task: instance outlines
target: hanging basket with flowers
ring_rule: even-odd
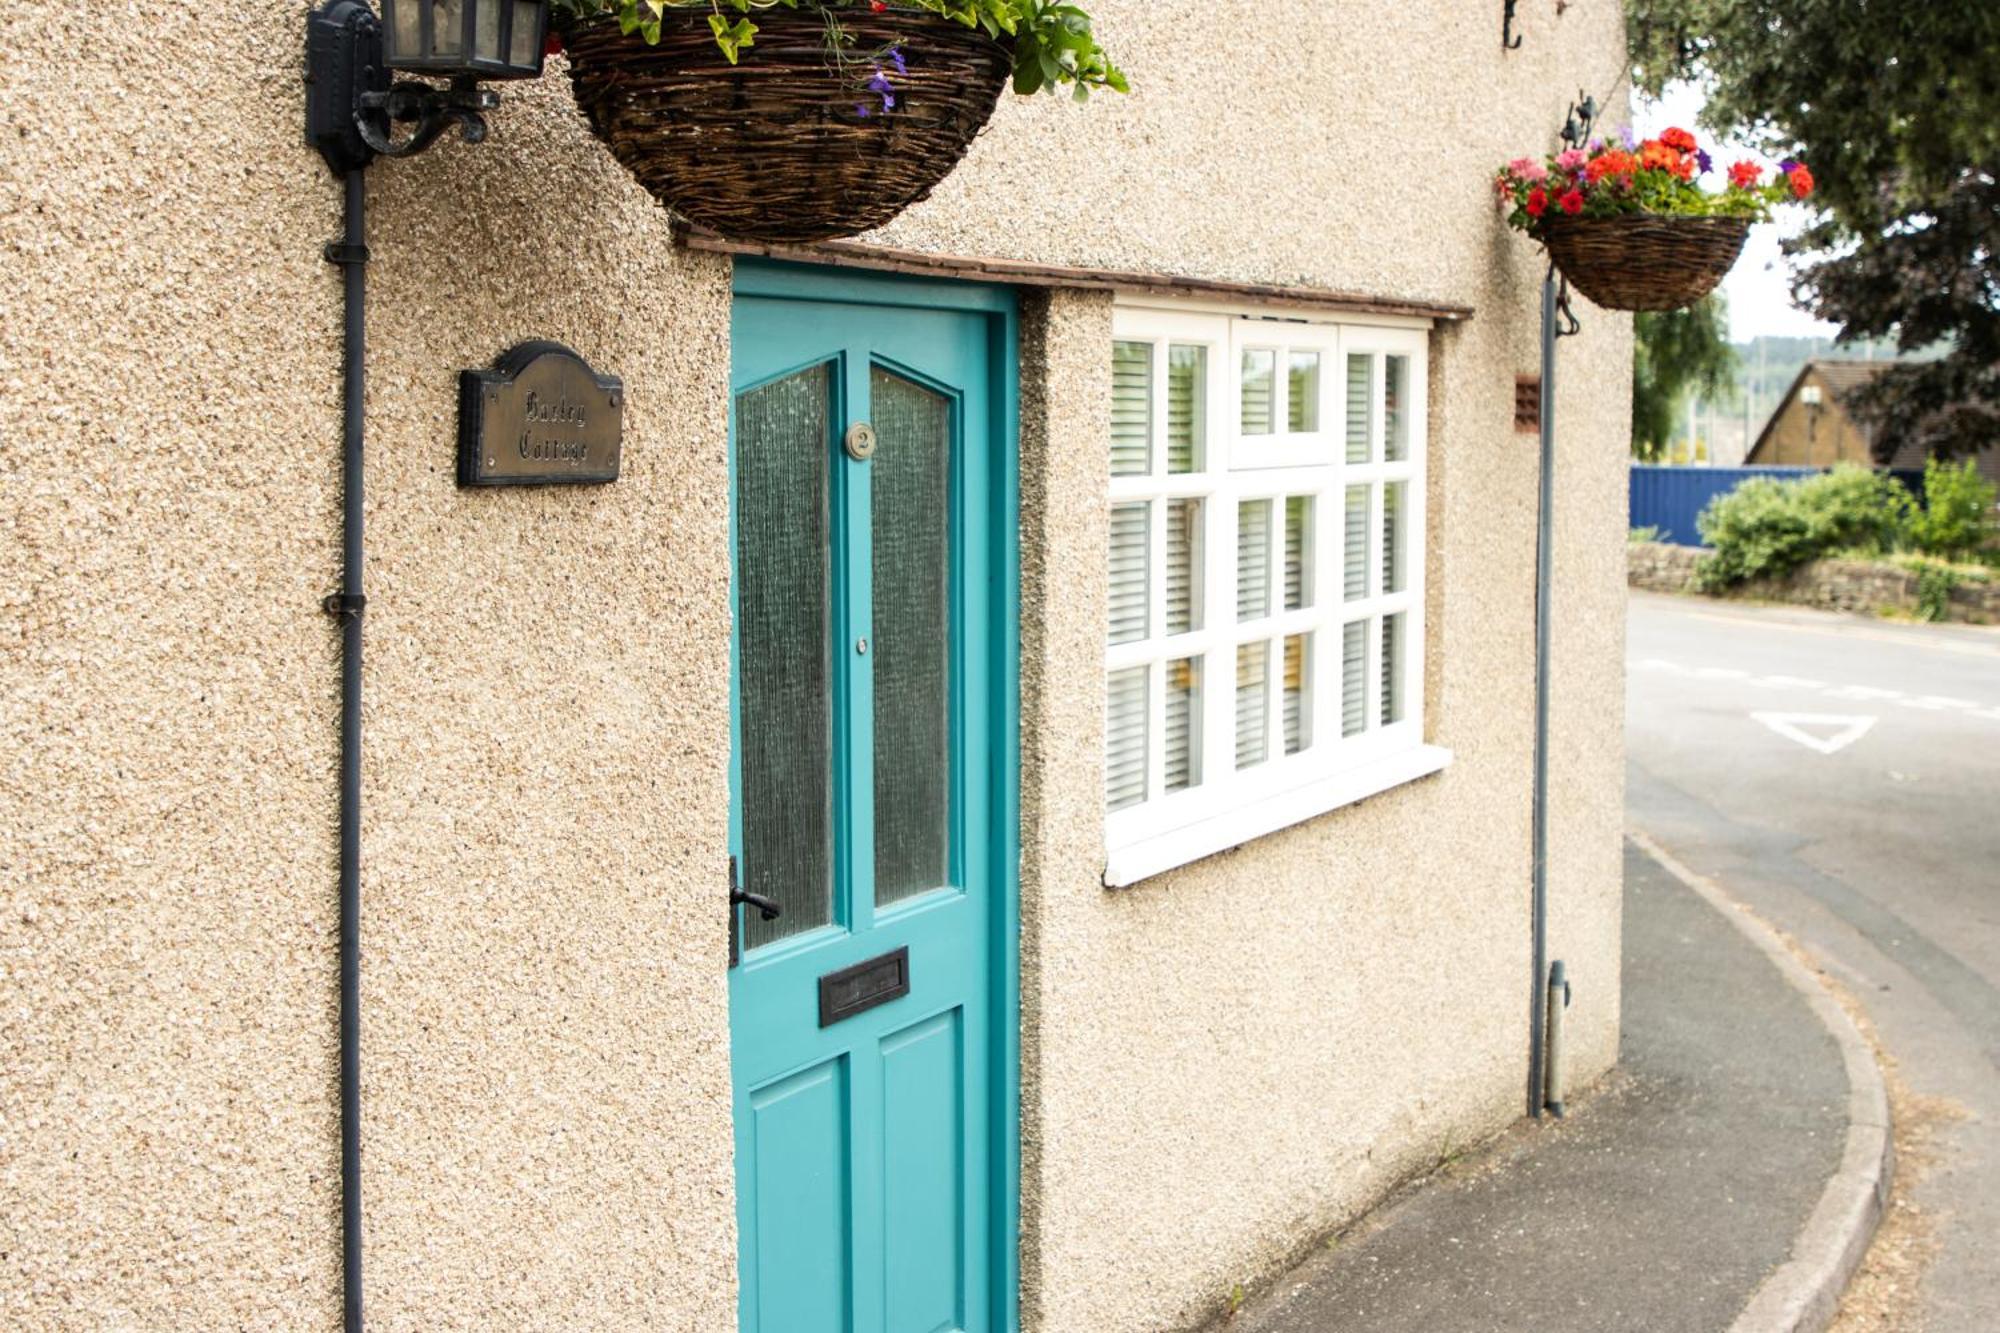
[[[594,131],[643,186],[681,217],[730,239],[798,244],[851,235],[882,225],[924,197],[952,170],[988,119],[1008,81],[1021,94],[1067,87],[1082,101],[1097,86],[1124,91],[1125,79],[1092,37],[1090,15],[1073,5],[1034,0],[628,0],[553,0],[559,41],[568,52],[575,95]]]
[[[1805,164],[1788,160],[1770,177],[1754,162],[1740,161],[1728,169],[1721,190],[1706,190],[1699,179],[1711,171],[1714,162],[1689,131],[1676,128],[1640,143],[1627,134],[1623,144],[1572,148],[1540,160],[1518,158],[1499,171],[1496,184],[1510,224],[1540,241],[1569,282],[1600,307],[1624,310],[1665,310],[1689,306],[1711,293],[1737,261],[1752,223],[1767,220],[1776,204],[1807,198],[1815,183]]]

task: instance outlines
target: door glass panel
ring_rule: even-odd
[[[887,904],[944,884],[948,880],[950,791],[950,533],[951,413],[947,399],[877,367],[871,373],[872,415],[879,439],[872,466],[872,515],[875,891],[877,904]]]
[[[832,917],[831,676],[829,631],[828,366],[822,365],[743,393],[737,397],[737,626],[739,653],[741,801],[744,887],[777,900],[783,915],[767,922],[754,910],[744,911],[744,942],[749,948],[827,924]]]

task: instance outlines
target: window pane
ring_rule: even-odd
[[[1342,640],[1342,736],[1352,736],[1361,732],[1365,725],[1366,623],[1357,621],[1344,626]]]
[[[830,375],[823,365],[739,395],[736,401],[736,565],[743,885],[782,904],[782,915],[767,922],[755,911],[744,913],[745,947],[754,947],[831,921],[831,695],[828,483]]]
[[[1381,665],[1382,676],[1381,705],[1381,723],[1387,725],[1402,720],[1404,714],[1403,687],[1404,646],[1406,613],[1397,613],[1384,619]]]
[[[1113,345],[1113,377],[1112,434],[1110,452],[1112,475],[1142,475],[1151,471],[1152,420],[1152,345],[1144,342],[1116,341]]]
[[[1287,498],[1284,558],[1284,605],[1287,610],[1296,610],[1311,605],[1312,597],[1310,563],[1311,540],[1310,535],[1315,500],[1307,495]]]
[[[1269,709],[1268,690],[1268,642],[1260,641],[1239,645],[1237,652],[1236,734],[1236,766],[1241,769],[1263,762],[1266,758]]]
[[[1260,618],[1270,613],[1272,501],[1268,500],[1252,500],[1239,503],[1238,526],[1237,620],[1241,622]]]
[[[1413,406],[1407,402],[1409,383],[1409,357],[1391,356],[1385,362],[1385,400],[1386,456],[1390,461],[1406,460],[1409,453],[1409,413]]]
[[[1288,427],[1291,432],[1313,432],[1319,430],[1320,354],[1315,351],[1292,351],[1289,360]]]
[[[479,6],[474,15],[474,49],[472,53],[477,58],[500,60],[507,54],[500,49],[500,14],[504,1],[489,0]]]
[[[1168,351],[1167,460],[1169,473],[1186,473],[1200,470],[1204,465],[1204,437],[1206,417],[1206,347],[1170,344]]]
[[[1247,435],[1263,435],[1272,433],[1275,428],[1274,404],[1276,365],[1276,352],[1271,349],[1247,349],[1243,352],[1241,367],[1241,431]]]
[[[1201,657],[1170,660],[1166,665],[1165,736],[1165,790],[1169,792],[1185,789],[1201,783],[1200,727],[1201,711]]]
[[[531,65],[536,57],[537,35],[540,5],[531,0],[513,0],[513,15],[511,33],[512,48],[509,63],[521,66]]]
[[[1109,643],[1114,644],[1143,640],[1149,633],[1150,502],[1139,501],[1112,505],[1111,513],[1109,561]]]
[[[1170,635],[1190,632],[1202,626],[1201,585],[1203,538],[1202,528],[1203,503],[1200,499],[1185,498],[1167,501],[1165,633]]]
[[[1140,666],[1110,673],[1107,680],[1106,800],[1109,811],[1115,811],[1140,803],[1145,797],[1147,763],[1148,687],[1149,667]]]
[[[1369,550],[1368,527],[1369,487],[1365,486],[1346,487],[1343,544],[1343,584],[1344,598],[1351,601],[1367,596],[1368,554]]]
[[[432,56],[457,55],[462,49],[464,17],[460,0],[438,0],[433,9]]]
[[[1282,724],[1285,754],[1295,754],[1311,743],[1311,725],[1309,687],[1309,635],[1292,635],[1284,640],[1282,691]]]
[[[949,764],[950,540],[949,536],[950,414],[946,399],[877,367],[871,374],[872,418],[880,441],[871,466],[872,502],[874,773],[875,898],[878,904],[890,903],[948,882]]]
[[[1347,357],[1346,430],[1345,460],[1350,463],[1366,463],[1371,460],[1374,403],[1372,393],[1372,356],[1358,354]]]
[[[1382,548],[1382,589],[1386,594],[1404,591],[1405,575],[1403,549],[1405,538],[1404,507],[1408,483],[1393,483],[1384,488]]]

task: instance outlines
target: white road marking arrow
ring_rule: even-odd
[[[1751,712],[1751,717],[1782,737],[1792,740],[1822,755],[1830,755],[1852,744],[1868,732],[1879,718],[1872,716],[1862,716],[1764,712]],[[1803,728],[1832,728],[1831,734],[1816,735]]]

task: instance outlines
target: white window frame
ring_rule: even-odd
[[[1387,319],[1365,325],[1298,318],[1274,319],[1211,307],[1119,304],[1114,311],[1113,340],[1152,342],[1150,471],[1109,478],[1110,503],[1149,503],[1149,635],[1144,641],[1107,646],[1100,695],[1111,672],[1141,666],[1148,668],[1147,800],[1106,814],[1106,886],[1121,887],[1443,769],[1452,755],[1423,741],[1425,511],[1428,321]],[[1379,532],[1387,483],[1405,485],[1401,592],[1382,593],[1380,543],[1368,546],[1369,585],[1365,597],[1343,601],[1342,570],[1347,487],[1370,485],[1370,532]],[[1364,671],[1364,717],[1380,722],[1382,625],[1397,612],[1403,614],[1402,720],[1341,737],[1342,626],[1357,619],[1369,625]],[[1373,414],[1368,464],[1346,462],[1347,356],[1372,354],[1371,395],[1381,404],[1389,356],[1407,358],[1407,458],[1386,461],[1387,411]],[[1199,629],[1165,637],[1167,503],[1197,497],[1204,503]],[[1208,348],[1202,455],[1196,473],[1169,474],[1166,436],[1169,343]],[[1166,664],[1201,657],[1200,782],[1179,792],[1165,793]],[[1243,500],[1270,499],[1270,614],[1240,623],[1236,617],[1238,513]],[[1235,768],[1236,649],[1245,642],[1269,642],[1265,761],[1243,770]],[[1308,665],[1309,743],[1297,754],[1284,754],[1282,664],[1286,637],[1311,633]],[[1252,347],[1276,350],[1272,435],[1241,435],[1241,352]],[[1315,519],[1307,535],[1308,607],[1284,610],[1285,499],[1310,495]],[[1317,430],[1297,434],[1286,431],[1290,353],[1309,350],[1320,353]]]

